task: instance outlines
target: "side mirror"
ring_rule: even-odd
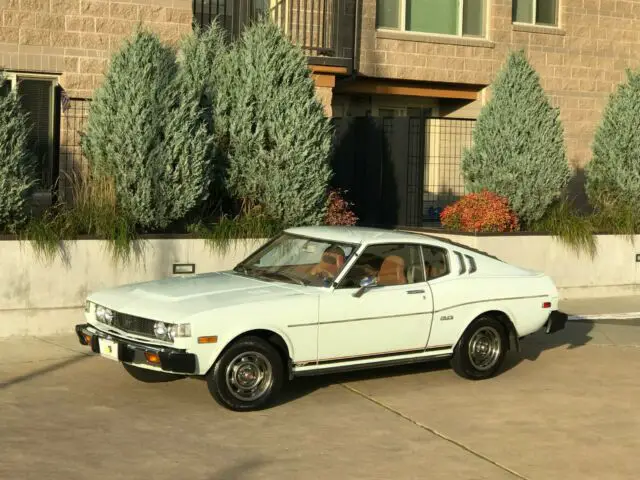
[[[353,297],[359,298],[369,289],[377,286],[377,279],[374,277],[364,277],[360,282],[360,287],[353,295]]]

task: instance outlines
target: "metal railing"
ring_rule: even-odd
[[[350,60],[353,55],[354,34],[353,21],[355,13],[352,3],[356,0],[192,0],[194,23],[200,26],[205,27],[217,20],[226,30],[230,39],[237,39],[247,25],[261,17],[266,15],[284,30],[293,43],[299,45],[310,59],[310,63],[330,63],[323,59],[339,58]]]

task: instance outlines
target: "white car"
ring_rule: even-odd
[[[97,291],[88,297],[85,310],[86,323],[75,326],[79,341],[101,355],[123,363],[126,370],[138,380],[151,382],[186,376],[205,376],[211,394],[220,405],[233,410],[255,410],[271,404],[284,382],[300,376],[450,358],[454,371],[468,379],[485,379],[497,374],[509,349],[519,350],[519,339],[544,328],[548,334],[564,328],[568,316],[558,310],[558,291],[549,276],[512,266],[484,253],[424,234],[357,227],[302,227],[285,230],[229,271],[182,276]]]

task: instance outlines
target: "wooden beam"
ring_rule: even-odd
[[[335,85],[335,75],[319,74],[312,74],[312,77],[317,87],[324,87],[333,88]]]
[[[309,65],[309,67],[313,73],[324,73],[338,75],[345,75],[349,72],[346,67],[333,66],[321,65]]]
[[[372,94],[405,96],[476,100],[479,95],[479,91],[483,86],[468,85],[470,86],[462,85],[440,84],[433,82],[426,82],[422,85],[413,83],[409,84],[381,79],[354,80],[340,85],[336,89],[336,93]]]

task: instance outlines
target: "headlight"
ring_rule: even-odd
[[[114,317],[113,311],[109,309],[99,305],[97,305],[95,311],[95,315],[97,320],[103,323],[111,325],[113,321]]]
[[[180,337],[191,337],[191,331],[190,324],[172,324],[169,329],[169,336],[173,339]]]
[[[166,326],[163,322],[156,322],[154,325],[154,333],[158,339],[165,339],[167,336],[168,330]]]
[[[183,337],[191,337],[191,331],[190,324],[166,324],[163,322],[156,322],[154,326],[154,332],[155,336],[159,339],[168,341],[172,341],[176,338]]]

